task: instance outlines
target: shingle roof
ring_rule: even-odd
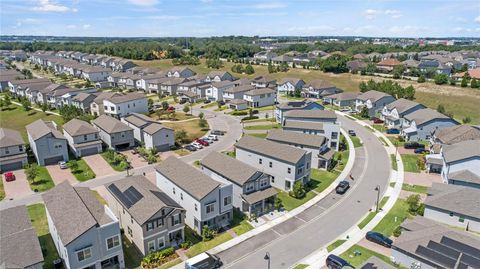
[[[323,123],[315,122],[294,121],[291,121],[287,120],[284,125],[284,128],[300,129],[307,130],[314,130],[319,131],[324,130],[323,125]]]
[[[385,93],[373,90],[371,90],[360,94],[357,98],[359,100],[365,101],[370,100],[373,102],[375,102],[379,100],[384,97],[389,96],[391,97],[392,96]]]
[[[392,66],[401,65],[402,63],[396,59],[394,58],[390,58],[383,60],[378,63],[377,62],[377,67],[378,65],[383,66]]]
[[[286,145],[263,139],[258,138],[251,136],[243,136],[235,145],[235,147],[241,149],[256,153],[262,155],[266,156],[283,161],[294,164],[298,162],[306,153],[304,150],[296,148],[291,147]]]
[[[403,113],[419,105],[421,105],[423,108],[426,107],[418,103],[407,99],[401,98],[399,99],[398,99],[393,102],[386,105],[387,109],[391,110],[395,108],[399,114]]]
[[[117,96],[116,96],[105,98],[105,100],[109,101],[115,104],[117,104],[140,99],[145,99],[147,98],[145,94],[137,92],[133,92],[135,93],[129,93]]]
[[[201,160],[201,165],[209,169],[231,181],[241,186],[245,183],[253,178],[257,178],[263,174],[255,168],[240,161],[229,157],[224,154],[213,151]]]
[[[474,157],[480,157],[480,140],[467,140],[455,144],[449,145],[444,145],[443,148],[442,153],[446,163],[449,163],[469,158]]]
[[[21,145],[25,144],[22,137],[18,131],[10,129],[4,128],[0,128],[0,147],[7,147]]]
[[[31,136],[33,140],[36,140],[50,133],[55,137],[58,139],[66,139],[61,132],[60,132],[56,129],[55,128],[51,122],[46,122],[41,119],[38,120],[26,126],[27,131],[30,136]]]
[[[424,204],[428,207],[438,208],[450,212],[455,212],[459,214],[480,219],[480,190],[473,188],[440,183],[433,183],[432,187],[429,188],[427,197]]]
[[[329,82],[325,80],[319,79],[315,79],[306,84],[304,87],[311,87],[315,89],[326,89],[331,88],[336,86],[334,85]]]
[[[131,177],[126,177],[113,183],[107,185],[106,188],[119,203],[123,205],[123,207],[141,226],[163,208],[169,207],[178,208],[182,207],[170,198],[153,184],[144,176],[133,176]],[[132,188],[141,194],[141,198],[131,205],[123,204],[123,198],[117,195],[123,195],[111,190],[116,188],[122,193],[128,189],[132,190]]]
[[[429,108],[423,108],[425,109],[420,109],[406,115],[403,117],[409,121],[415,121],[416,125],[418,126],[420,125],[428,122],[435,119],[451,119],[453,122],[454,120],[447,116]]]
[[[161,174],[168,179],[177,186],[197,199],[200,200],[217,188],[217,187],[221,185],[220,183],[205,175],[201,172],[195,168],[178,159],[172,156],[165,160],[155,167],[156,171]]]
[[[82,92],[78,94],[71,99],[74,101],[82,102],[88,99],[89,98],[93,98],[96,96],[90,93],[89,93]]]
[[[92,125],[87,122],[81,120],[75,119],[73,119],[63,125],[63,130],[72,136],[85,135],[87,134],[98,133],[98,130],[93,127]]]
[[[260,89],[256,89],[245,92],[244,95],[248,95],[253,96],[267,94],[271,94],[276,92],[275,90],[268,88],[258,88]]]
[[[341,101],[354,100],[359,96],[359,93],[351,92],[341,92],[343,93],[339,93],[331,95],[328,96],[329,99],[333,99]]]
[[[463,170],[462,170],[454,172],[448,173],[448,176],[447,176],[449,180],[461,181],[476,184],[480,184],[480,175],[478,175],[467,169]]]
[[[241,104],[245,104],[248,103],[246,100],[242,99],[234,99],[230,101],[230,104],[237,105]]]
[[[165,129],[174,130],[169,128],[168,128],[163,125],[159,123],[151,123],[146,127],[142,130],[146,133],[152,135],[159,131],[163,129]]]
[[[112,117],[105,115],[101,115],[96,119],[92,121],[92,123],[108,133],[114,133],[133,130],[133,129],[120,121]]]
[[[124,120],[133,125],[140,128],[149,124],[149,123],[154,121],[153,119],[149,120],[146,120],[142,118],[132,114],[124,118]]]
[[[279,81],[278,85],[281,85],[286,83],[289,82],[293,85],[295,85],[301,81],[303,81],[303,80],[298,78],[294,78],[286,77],[287,78],[283,78]]]
[[[63,244],[67,245],[87,231],[95,226],[107,224],[114,221],[105,213],[104,206],[99,202],[91,190],[85,187],[72,187],[68,181],[64,181],[42,195],[43,199],[60,238]]]
[[[254,86],[250,85],[240,85],[228,89],[223,92],[228,93],[233,93],[246,92],[254,89]]]
[[[443,144],[452,144],[467,140],[480,140],[480,128],[476,126],[464,125],[456,125],[454,126],[436,129],[434,132],[435,137]]]
[[[303,145],[311,147],[318,148],[325,142],[325,137],[318,135],[306,134],[295,132],[280,130],[273,130],[275,129],[269,131],[266,138],[273,141],[283,143],[298,145]]]
[[[292,110],[285,112],[284,117],[289,118],[301,118],[320,119],[336,119],[337,117],[334,111],[330,110],[320,110],[316,109],[318,110]]]

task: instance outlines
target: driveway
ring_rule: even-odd
[[[125,150],[127,151],[122,151],[121,153],[126,156],[132,167],[132,168],[136,168],[141,167],[148,165],[148,162],[142,157],[138,154],[133,154],[133,150]]]
[[[365,239],[363,239],[357,244],[359,245],[373,251],[381,254],[387,257],[390,257],[392,252],[391,248],[384,247],[378,244],[372,242]],[[395,240],[394,236],[390,239]]]
[[[432,183],[441,183],[443,182],[441,178],[440,174],[432,173],[427,173],[423,172],[419,173],[405,172],[404,175],[404,182],[405,184],[418,185],[430,187],[432,186]]]
[[[17,199],[25,197],[30,195],[34,193],[31,189],[23,169],[22,170],[18,170],[14,171],[13,172],[16,177],[16,181],[6,182],[3,176],[2,174],[2,176],[3,184],[6,196],[4,200]]]
[[[62,182],[66,180],[68,180],[72,186],[73,185],[74,185],[78,183],[78,182],[75,177],[71,172],[69,168],[65,169],[61,169],[58,164],[54,164],[56,165],[50,165],[46,166],[47,169],[55,185],[57,185]]]
[[[103,158],[100,154],[96,154],[94,155],[87,156],[82,158],[90,167],[96,175],[97,178],[117,173]]]

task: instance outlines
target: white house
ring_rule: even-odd
[[[444,145],[441,152],[443,163],[442,171],[441,175],[444,183],[480,188],[480,140],[466,140],[450,145]]]
[[[211,71],[206,75],[205,82],[214,82],[225,81],[225,80],[232,81],[236,79],[233,76],[233,75],[226,71]]]
[[[85,66],[82,70],[82,78],[91,82],[96,82],[107,81],[107,78],[111,75],[112,71],[109,69],[98,66]]]
[[[324,97],[330,95],[337,93],[337,89],[335,85],[332,84],[325,80],[319,79],[315,79],[308,83],[303,86],[302,96],[313,98],[317,98],[319,99]]]
[[[273,58],[277,56],[277,54],[273,52],[269,51],[260,51],[262,52],[255,53],[253,59],[255,60],[253,61],[264,62],[269,62]]]
[[[134,130],[134,136],[136,140],[140,143],[144,143],[145,148],[150,149],[154,149],[158,151],[164,151],[169,150],[171,146],[175,145],[175,139],[174,130],[165,126],[151,118],[142,114],[133,113],[129,116],[121,118],[121,121]]]
[[[278,94],[287,94],[294,93],[296,90],[301,91],[306,82],[301,79],[295,78],[284,78],[278,82],[277,89]]]
[[[250,85],[240,85],[230,88],[227,89],[223,91],[223,101],[224,99],[227,103],[228,102],[235,99],[239,99],[243,100],[244,96],[244,93],[252,90],[255,89],[254,86]]]
[[[385,93],[373,90],[370,90],[359,95],[355,102],[355,111],[360,112],[364,106],[368,109],[368,117],[372,117],[381,112],[382,109],[388,104],[396,100],[394,97]]]
[[[215,82],[211,83],[210,87],[207,88],[205,92],[206,98],[213,101],[222,101],[223,99],[223,94],[225,90],[232,88],[236,86],[240,85],[239,82],[233,81],[221,81],[219,82]]]
[[[186,78],[191,77],[195,75],[195,72],[191,70],[191,69],[187,67],[183,67],[179,66],[180,67],[174,67],[167,71],[167,77]]]
[[[403,117],[408,114],[418,110],[426,108],[425,106],[416,102],[402,98],[400,98],[388,104],[382,109],[380,118],[385,121],[386,128],[395,128],[399,127],[403,125]]]
[[[268,88],[258,88],[260,89],[256,89],[248,91],[244,93],[243,99],[247,101],[247,105],[252,108],[264,107],[267,106],[274,105],[276,101],[276,91],[272,89]]]
[[[132,113],[148,113],[148,104],[146,95],[138,92],[133,93],[128,93],[123,95],[110,97],[103,100],[104,113],[114,117],[119,118],[129,115]]]
[[[459,124],[455,120],[447,116],[429,108],[424,108],[405,115],[404,118],[403,124],[401,128],[401,135],[404,136],[405,140],[410,141],[426,140],[430,138],[435,129],[453,126]]]
[[[316,102],[306,101],[289,101],[287,102],[283,102],[276,105],[275,110],[275,117],[277,122],[282,123],[284,120],[283,116],[285,112],[292,110],[312,110],[316,109],[323,110],[324,106]]]

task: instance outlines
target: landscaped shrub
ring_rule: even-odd
[[[202,230],[202,240],[205,241],[209,241],[215,237],[216,233],[216,231],[212,229],[211,229],[206,225],[205,225]]]
[[[393,232],[393,236],[398,237],[401,235],[401,231],[402,231],[400,226],[398,226]]]
[[[156,268],[174,259],[178,256],[175,252],[175,250],[173,247],[169,247],[159,251],[153,252],[144,257],[141,263],[141,267],[145,269]]]
[[[411,195],[407,197],[406,201],[409,207],[408,211],[413,215],[417,215],[420,208],[420,202],[421,198],[420,195],[416,194],[415,195]]]
[[[247,116],[249,117],[245,117],[241,119],[241,121],[245,121],[250,120],[259,119],[259,117],[257,116]]]
[[[243,116],[248,115],[248,111],[242,110],[240,111],[234,111],[230,114],[232,115],[237,116]]]
[[[304,197],[306,193],[305,187],[303,183],[301,181],[297,181],[296,183],[295,181],[292,191],[289,192],[289,195],[295,198],[300,199]]]

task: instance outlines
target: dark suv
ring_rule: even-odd
[[[365,238],[370,241],[376,243],[385,247],[391,248],[393,241],[387,237],[380,233],[372,231],[368,231],[365,237]]]
[[[334,269],[351,268],[355,268],[348,263],[348,262],[341,258],[335,255],[331,254],[327,257],[326,262],[326,266],[330,269]]]
[[[346,192],[350,187],[350,185],[348,181],[342,181],[337,185],[336,190],[335,188],[337,194],[342,194],[346,193]]]
[[[425,148],[425,145],[422,144],[417,142],[408,142],[404,144],[404,148],[406,149],[410,149]]]

